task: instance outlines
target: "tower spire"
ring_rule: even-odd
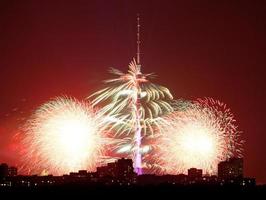
[[[140,65],[140,16],[141,15],[137,14],[137,65],[141,66]]]

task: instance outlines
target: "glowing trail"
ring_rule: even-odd
[[[92,105],[95,106],[102,105],[101,111],[105,114],[112,124],[112,129],[115,133],[114,137],[121,138],[130,138],[131,140],[130,144],[125,144],[126,146],[130,145],[131,147],[128,153],[133,152],[134,166],[137,173],[141,174],[141,163],[142,151],[141,142],[142,138],[148,135],[153,135],[155,129],[160,129],[159,125],[161,120],[160,117],[170,112],[174,111],[173,104],[174,103],[172,95],[167,88],[151,83],[148,79],[153,76],[150,74],[143,74],[140,69],[140,65],[139,66],[134,59],[129,65],[128,73],[124,73],[116,69],[111,69],[111,72],[119,77],[105,81],[107,83],[107,87],[95,93],[88,98],[92,100]]]

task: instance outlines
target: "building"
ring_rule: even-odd
[[[100,166],[102,167],[97,167],[97,173],[98,177],[101,177],[99,178],[103,177],[108,176],[108,172],[111,170],[107,168],[109,167],[105,166]]]
[[[107,166],[97,167],[97,172],[100,178],[101,177],[105,176],[120,177],[120,178],[123,177],[132,176],[133,173],[134,175],[133,162],[131,159],[120,158],[122,159],[117,160],[117,161],[112,163],[108,163]]]
[[[117,161],[116,167],[117,171],[116,172],[116,176],[120,177],[124,177],[131,176],[134,174],[133,161],[131,159],[127,159],[123,158]]]
[[[150,185],[148,186],[152,185],[155,186],[153,185],[158,185],[162,183],[161,176],[158,176],[154,174],[143,174],[138,176],[137,177],[137,181],[138,185],[145,186]]]
[[[3,178],[8,176],[9,174],[8,165],[6,163],[2,163],[0,166],[0,178]]]
[[[17,176],[17,168],[15,167],[9,167],[6,163],[2,163],[0,166],[0,178],[9,177]]]
[[[88,174],[87,170],[79,170],[78,173],[79,176],[82,177],[87,177],[88,175]]]
[[[188,169],[188,178],[193,180],[197,180],[202,178],[202,169],[193,168],[189,168],[191,169]]]
[[[108,163],[107,166],[97,167],[97,172],[99,179],[103,182],[110,184],[118,184],[122,185],[127,184],[131,184],[135,182],[136,180],[136,174],[134,173],[133,162],[131,159],[128,159],[122,158],[112,163]]]
[[[8,170],[8,176],[14,177],[12,176],[17,176],[17,168],[15,167],[9,167]]]
[[[118,174],[117,169],[117,162],[113,162],[115,163],[108,163],[106,168],[106,172],[107,174],[106,175],[114,177],[117,176],[117,172]]]
[[[242,186],[247,187],[252,187],[256,186],[256,179],[254,178],[244,178],[242,181]]]
[[[236,179],[242,179],[243,177],[243,158],[230,158],[229,160],[221,162],[218,165],[218,177],[223,180]]]

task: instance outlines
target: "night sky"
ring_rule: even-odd
[[[76,0],[70,1],[56,0],[36,1],[23,1],[1,0],[0,7],[0,161],[19,166],[19,155],[17,151],[17,143],[14,137],[25,120],[37,106],[56,96],[64,94],[81,99],[102,87],[102,80],[109,77],[107,70],[111,67],[115,67],[125,71],[129,63],[136,54],[136,14],[141,13],[141,61],[144,73],[154,72],[158,75],[154,81],[169,88],[175,98],[195,99],[201,97],[212,97],[226,103],[234,114],[245,141],[244,150],[244,166],[245,176],[257,177],[258,183],[266,183],[266,133],[265,129],[266,95],[266,88],[264,80],[266,73],[266,1],[205,1],[106,1]]]

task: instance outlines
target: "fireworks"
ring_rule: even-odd
[[[243,142],[240,138],[240,133],[237,129],[233,115],[224,103],[210,99],[199,99],[195,101],[173,100],[169,91],[160,86],[152,92],[142,88],[149,88],[150,83],[147,79],[148,75],[141,75],[133,61],[128,74],[120,74],[120,78],[107,81],[111,86],[97,93],[91,105],[77,100],[65,97],[57,98],[42,105],[27,122],[23,142],[25,149],[23,156],[25,167],[29,168],[31,173],[49,172],[55,174],[61,174],[82,169],[93,170],[103,163],[115,159],[114,150],[117,154],[126,155],[135,159],[135,169],[140,174],[139,168],[149,168],[154,172],[174,174],[186,173],[188,169],[193,167],[203,169],[204,173],[217,174],[217,166],[219,162],[234,156],[241,157]],[[94,107],[101,103],[105,106],[96,112]],[[151,115],[146,115],[148,109],[151,109]],[[111,152],[111,156],[107,154]]]
[[[225,104],[211,99],[200,99],[197,101],[186,104],[187,108],[181,111],[177,111],[166,117],[163,126],[163,132],[157,139],[154,146],[155,150],[154,155],[150,155],[155,158],[155,163],[160,166],[161,172],[173,174],[186,173],[188,169],[193,167],[203,169],[204,173],[213,174],[217,174],[217,166],[220,161],[223,161],[232,156],[241,156],[243,140],[242,142],[239,137],[240,132],[237,129],[234,118],[229,109],[227,109]]]
[[[89,104],[65,97],[57,98],[41,106],[27,123],[25,127],[25,136],[23,140],[25,151],[23,158],[27,168],[31,169],[30,173],[39,173],[47,171],[54,174],[61,174],[84,169],[93,171],[98,165],[116,158],[116,154],[134,158],[135,171],[140,175],[142,167],[149,168],[154,172],[174,174],[186,173],[188,169],[193,167],[201,169],[208,174],[216,174],[218,163],[232,157],[242,157],[242,141],[233,116],[225,104],[208,98],[195,101],[173,100],[172,96],[168,89],[151,83],[148,79],[152,74],[142,74],[138,65],[133,61],[129,67],[129,71],[125,74],[115,69],[111,71],[119,77],[106,81],[108,87],[92,95],[93,103]],[[100,110],[94,111],[97,105],[103,106]]]
[[[132,139],[132,145],[126,144],[127,149],[134,152],[135,164],[135,168],[141,168],[141,138],[147,135],[154,133],[154,127],[157,126],[161,116],[174,110],[172,106],[173,97],[167,88],[151,83],[148,79],[152,77],[152,74],[142,74],[139,63],[138,65],[134,60],[130,63],[128,73],[124,73],[116,69],[111,69],[111,72],[118,77],[104,82],[109,85],[104,89],[97,92],[88,98],[93,98],[92,103],[94,106],[99,104],[104,105],[101,111],[108,116],[113,125],[117,137],[123,135],[123,137],[128,137]]]
[[[95,170],[96,166],[100,163],[104,155],[104,149],[105,145],[108,141],[105,130],[108,124],[100,113],[93,110],[88,104],[78,102],[77,100],[65,97],[60,97],[46,103],[36,110],[31,119],[27,123],[25,127],[25,135],[23,141],[25,148],[25,154],[22,155],[26,165],[25,168],[29,168],[31,172],[40,174],[43,171],[48,171],[49,173],[58,174],[68,173],[71,171],[76,171],[82,169]]]

